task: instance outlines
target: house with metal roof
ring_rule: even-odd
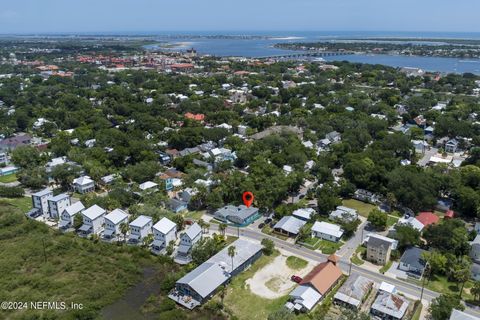
[[[66,229],[70,228],[74,226],[74,223],[75,215],[82,212],[85,208],[82,202],[78,201],[64,209],[60,216],[59,223],[58,225],[60,229]]]
[[[177,250],[177,254],[174,261],[180,264],[185,264],[190,263],[191,259],[190,255],[192,247],[202,238],[202,229],[199,224],[195,222],[195,223],[188,228],[185,232],[180,235],[180,242],[179,246]]]
[[[142,242],[145,237],[152,233],[153,220],[150,216],[140,215],[134,220],[129,224],[130,228],[130,232],[128,240],[129,243],[134,243],[134,244]]]
[[[361,306],[372,289],[374,285],[373,281],[358,274],[352,274],[339,289],[334,296],[334,303],[358,310]]]
[[[338,242],[341,238],[343,234],[343,230],[337,225],[329,223],[322,221],[323,222],[316,221],[312,227],[311,229],[312,235],[312,237],[316,237],[321,239],[328,240],[334,242]]]
[[[339,206],[333,211],[329,214],[330,219],[338,219],[347,222],[356,221],[354,220],[358,219],[358,214],[357,210],[343,206]]]
[[[298,209],[292,212],[292,215],[297,218],[302,220],[309,221],[315,213],[315,210],[311,208],[300,208],[302,209]]]
[[[276,232],[290,236],[295,236],[299,233],[300,229],[308,222],[305,221],[292,216],[284,216],[281,220],[276,223],[273,228]]]
[[[161,253],[164,248],[166,248],[170,241],[176,241],[177,224],[165,217],[164,217],[156,223],[153,227],[154,240],[152,244],[152,252],[156,254]]]
[[[451,314],[449,320],[480,320],[480,318],[466,313],[462,311],[455,309],[453,309]]]
[[[299,286],[292,291],[289,295],[289,300],[284,306],[289,310],[293,310],[301,312],[307,312],[313,309],[314,307],[338,282],[342,278],[343,274],[341,270],[337,265],[339,258],[331,254],[325,262],[321,263],[314,268],[304,277]]]
[[[409,301],[404,297],[400,295],[390,293],[380,290],[374,302],[371,307],[371,313],[375,316],[377,316],[383,319],[399,320],[403,318],[407,310],[409,305]]]
[[[189,309],[192,309],[202,304],[212,297],[220,286],[225,283],[231,278],[247,268],[257,260],[262,255],[262,245],[243,239],[239,239],[234,242],[220,251],[198,267],[177,281],[174,289],[170,292],[169,297],[179,304]],[[236,253],[233,259],[228,254],[228,249],[232,246],[236,247]]]
[[[246,207],[245,205],[235,206],[231,205],[227,205],[217,210],[214,214],[214,218],[225,223],[232,223],[239,226],[244,226],[248,225],[254,221],[260,216],[258,208],[252,207]]]
[[[112,239],[117,237],[121,233],[120,227],[122,223],[128,223],[128,214],[124,211],[120,209],[116,209],[111,212],[105,216],[105,227],[104,231],[102,235],[104,239]]]
[[[63,193],[58,195],[47,199],[49,210],[49,215],[51,219],[58,219],[60,215],[67,207],[71,205],[70,195]]]
[[[426,265],[426,261],[422,258],[422,254],[426,251],[417,247],[411,247],[406,249],[403,254],[398,265],[398,269],[405,271],[410,275],[418,278],[422,276]]]
[[[106,212],[105,210],[97,205],[93,205],[82,212],[83,220],[83,225],[79,229],[79,234],[84,235],[82,236],[87,236],[91,234],[100,234],[103,229],[104,219]]]
[[[34,210],[39,211],[41,215],[42,215],[46,218],[49,214],[48,199],[49,199],[54,196],[53,195],[53,191],[48,188],[42,190],[32,194],[32,205]]]
[[[77,192],[81,194],[84,194],[89,192],[93,192],[95,189],[95,184],[93,180],[88,176],[83,176],[73,180],[73,189]]]

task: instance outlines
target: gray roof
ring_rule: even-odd
[[[453,309],[450,317],[449,320],[480,320],[480,318],[470,315],[462,311],[456,310],[458,309]]]
[[[201,228],[199,224],[197,223],[195,223],[189,227],[184,234],[190,238],[192,240],[196,238],[201,232]]]
[[[236,249],[236,253],[233,259],[233,267],[235,268],[243,264],[243,263],[262,250],[262,245],[243,239],[237,239],[237,240],[217,253],[217,254],[211,257],[207,262],[211,262],[219,264],[226,266],[226,270],[231,273],[232,267],[232,260],[228,253],[228,248],[234,245]]]
[[[206,262],[201,265],[177,281],[177,283],[189,285],[194,291],[204,298],[208,296],[218,287],[224,283],[230,278],[230,274],[226,271],[221,268],[218,264]]]
[[[374,237],[370,236],[367,243],[367,246],[378,248],[379,247],[389,248],[392,244],[392,242],[390,242],[384,239],[378,237]]]
[[[242,220],[246,220],[247,219],[258,212],[258,208],[250,207],[246,207],[245,205],[235,206],[229,205],[218,209],[215,213],[215,215],[220,215],[226,218],[231,217],[237,217]]]
[[[404,316],[409,304],[408,300],[400,295],[388,293],[389,292],[380,291],[371,308],[380,312],[387,315],[400,319]]]
[[[135,220],[130,223],[130,226],[142,228],[143,227],[149,223],[152,222],[152,218],[148,216],[143,215],[139,215]]]
[[[79,201],[67,207],[64,211],[65,211],[71,216],[72,216],[77,213],[81,211],[85,208],[82,202]]]
[[[128,214],[122,210],[120,209],[115,209],[110,213],[105,216],[105,219],[107,219],[113,223],[115,225],[116,225],[121,222],[128,218]]]
[[[361,303],[375,282],[369,279],[357,274],[352,274],[339,289],[335,295],[335,299],[339,300],[358,307]]]
[[[413,247],[406,249],[400,260],[400,262],[408,265],[411,267],[422,270],[425,266],[425,263],[421,258],[422,253],[427,251],[421,249],[417,247]]]
[[[282,219],[275,224],[274,229],[281,229],[293,234],[298,234],[300,228],[306,224],[306,221],[297,218],[292,216],[283,216]]]
[[[50,188],[46,188],[33,194],[31,195],[38,197],[42,197],[49,194],[53,194],[52,190],[48,189]]]
[[[156,230],[163,234],[167,234],[173,229],[176,227],[176,223],[175,223],[167,218],[165,217],[164,217],[156,223],[153,227]]]
[[[64,193],[58,195],[48,199],[48,201],[51,201],[56,202],[62,200],[66,198],[69,198],[69,195]]]
[[[83,215],[92,220],[94,220],[99,217],[105,214],[106,212],[105,210],[97,205],[94,205],[83,211]]]

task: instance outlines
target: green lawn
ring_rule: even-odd
[[[388,227],[392,226],[398,222],[399,218],[394,216],[388,215],[387,222],[387,227]]]
[[[197,221],[202,218],[203,214],[207,213],[206,212],[205,210],[200,210],[202,211],[190,211],[183,213],[184,218],[188,219],[192,219]]]
[[[9,205],[18,209],[23,213],[25,213],[32,209],[32,201],[30,197],[10,198],[4,198],[0,197],[0,204],[3,203],[9,204]]]
[[[304,241],[298,243],[310,249],[315,250],[319,248],[321,243],[321,240],[315,237],[310,237]]]
[[[337,243],[326,240],[321,240],[320,243],[318,250],[319,249],[325,254],[332,254],[336,252],[336,251],[345,243],[341,241],[337,242]]]
[[[304,268],[308,265],[308,262],[305,260],[298,257],[293,256],[289,256],[286,261],[287,266],[291,269],[296,270],[300,270]]]
[[[280,254],[277,250],[275,253],[270,256],[263,256],[252,265],[249,270],[245,271],[234,277],[231,283],[227,287],[227,292],[224,301],[226,308],[230,310],[235,315],[237,319],[244,320],[266,320],[269,314],[280,309],[288,299],[288,296],[275,299],[268,299],[258,296],[251,292],[245,281],[250,278],[259,270],[273,261],[274,258]],[[216,299],[219,299],[218,294]]]
[[[12,174],[8,175],[0,176],[0,182],[3,183],[8,183],[17,181],[17,177],[16,174]]]
[[[342,205],[353,209],[357,210],[360,215],[364,217],[368,217],[368,215],[376,206],[353,199],[346,199],[342,201]]]
[[[440,275],[432,275],[429,281],[425,281],[425,287],[433,291],[441,293],[458,295],[461,284],[457,285],[458,283],[450,282],[446,276]],[[473,299],[473,296],[469,292],[468,288],[472,287],[472,282],[468,281],[464,286],[464,290],[462,295],[462,299],[465,300]],[[423,281],[419,280],[409,279],[408,281],[421,286]]]
[[[387,271],[389,270],[392,265],[393,261],[389,260],[391,261],[386,262],[388,263],[382,267],[379,271],[379,272],[383,274]]]

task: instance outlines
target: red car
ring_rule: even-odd
[[[302,280],[302,278],[296,275],[292,275],[291,278],[291,280],[297,283],[300,283]]]

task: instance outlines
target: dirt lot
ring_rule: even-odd
[[[315,265],[311,260],[305,268],[296,271],[289,268],[286,263],[286,260],[289,255],[283,252],[282,254],[275,258],[273,262],[256,272],[254,276],[246,281],[252,292],[262,297],[270,299],[275,299],[286,295],[295,287],[296,283],[290,280],[291,275],[295,274],[304,277]]]

